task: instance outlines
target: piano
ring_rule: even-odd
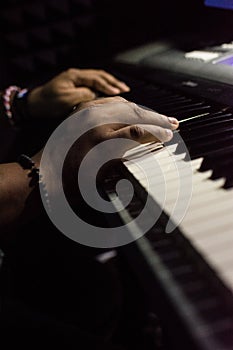
[[[147,149],[138,147],[128,152],[127,158],[112,176],[106,179],[104,190],[111,202],[117,196],[116,183],[123,178],[130,179],[134,187],[134,196],[129,205],[118,213],[119,221],[124,225],[139,216],[149,197],[148,216],[155,215],[156,211],[161,209],[161,214],[152,227],[132,243],[119,249],[124,256],[143,291],[151,312],[158,314],[174,349],[211,350],[233,350],[233,41],[222,39],[206,41],[205,45],[192,42],[192,48],[186,50],[182,48],[188,46],[179,44],[183,39],[176,38],[175,42],[171,40],[156,41],[124,52],[116,56],[112,71],[130,85],[133,90],[123,96],[127,99],[168,116],[176,117],[180,122],[179,130],[175,133],[172,141],[166,144],[148,144]],[[202,6],[214,6],[217,12],[231,11],[233,21],[233,1],[209,1]],[[158,168],[163,172],[165,188],[163,188]],[[225,10],[217,9],[225,6]],[[132,229],[131,236],[136,233]]]

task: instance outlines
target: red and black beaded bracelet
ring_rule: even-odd
[[[24,121],[22,120],[26,119],[26,117],[28,113],[27,108],[27,98],[29,91],[28,89],[24,88],[23,89],[17,86],[12,85],[5,89],[3,95],[2,94],[4,108],[5,110],[5,114],[7,117],[11,125],[18,125]]]

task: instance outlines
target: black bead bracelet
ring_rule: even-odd
[[[31,170],[28,176],[31,177],[30,186],[35,186],[39,181],[39,167],[38,169],[35,165],[35,162],[28,156],[24,154],[21,154],[18,158],[18,162],[24,170],[29,169],[27,170]]]

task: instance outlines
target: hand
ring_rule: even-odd
[[[92,177],[95,176],[96,169],[99,169],[98,165],[105,159],[112,160],[122,158],[125,152],[139,143],[156,142],[166,142],[171,140],[173,136],[173,132],[179,125],[178,121],[174,118],[169,118],[156,112],[145,109],[120,97],[110,97],[79,104],[77,116],[80,129],[84,126],[84,130],[88,130],[88,132],[84,133],[74,144],[71,148],[64,164],[64,183],[67,190],[68,187],[68,192],[74,194],[74,190],[77,186],[77,174],[83,160],[86,155],[89,157],[85,166],[85,176],[84,180],[87,186],[92,181]],[[99,149],[95,147],[103,142],[103,148]],[[108,141],[116,139],[117,143],[112,143]],[[70,126],[70,130],[73,130],[73,126]],[[104,141],[107,141],[105,148]],[[98,126],[95,125],[98,120]]]
[[[78,204],[82,202],[80,190],[77,185],[77,175],[81,165],[85,156],[91,154],[88,158],[86,171],[84,175],[84,186],[89,188],[95,174],[99,170],[98,166],[98,162],[106,158],[112,160],[122,158],[126,150],[135,145],[134,141],[138,142],[163,141],[161,142],[169,141],[172,137],[172,131],[178,127],[178,121],[159,114],[155,112],[144,109],[118,96],[100,99],[80,104],[77,109],[80,113],[75,112],[74,120],[71,118],[66,119],[63,123],[67,123],[65,130],[70,131],[76,133],[80,129],[88,131],[81,136],[73,145],[70,149],[64,163],[63,172],[63,179],[64,189],[71,203]],[[6,232],[8,228],[33,218],[42,210],[38,188],[29,186],[30,179],[28,176],[28,170],[23,170],[17,163],[1,164],[0,169],[0,227],[6,227]],[[42,150],[33,157],[36,166],[41,168],[42,174],[42,178],[45,188],[49,189],[50,200],[59,201],[62,194],[56,164],[63,164],[64,159],[61,155],[66,134],[59,134],[59,140],[52,149],[45,149],[47,162],[41,163]],[[107,141],[106,146],[101,151],[94,146],[105,144],[103,141]],[[112,141],[117,141],[117,147],[110,143]],[[95,127],[97,120],[99,125]]]
[[[129,87],[124,83],[115,78],[114,76],[102,70],[86,69],[75,69],[71,68],[61,73],[45,84],[36,88],[29,93],[28,100],[28,107],[30,116],[36,118],[64,118],[71,112],[73,107],[81,102],[89,101],[95,99],[98,91],[107,95],[114,95],[129,91]]]
[[[173,132],[172,131],[178,128],[179,124],[178,120],[175,118],[165,116],[151,110],[140,107],[136,104],[121,97],[111,97],[107,98],[102,98],[87,102],[80,103],[75,112],[86,110],[85,119],[82,119],[82,123],[88,123],[89,127],[92,131],[83,137],[84,144],[90,144],[87,148],[91,149],[94,145],[106,140],[117,138],[123,138],[136,141],[140,143],[154,142],[167,142],[171,140],[173,136]],[[94,124],[98,117],[98,127],[92,129],[91,124]],[[114,122],[117,119],[119,123]],[[106,122],[110,122],[107,125]]]

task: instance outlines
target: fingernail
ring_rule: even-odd
[[[168,117],[169,122],[172,124],[178,124],[179,123],[177,119],[172,117]]]

